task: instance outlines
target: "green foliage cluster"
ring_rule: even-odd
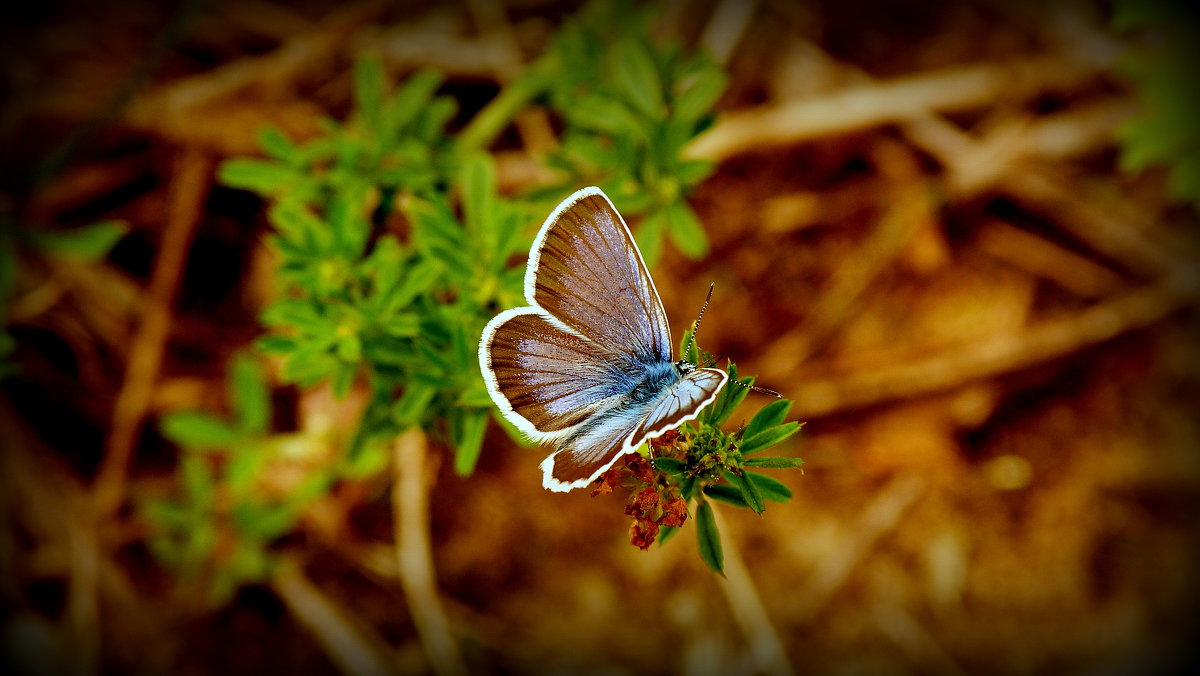
[[[458,157],[443,129],[456,109],[453,100],[435,94],[441,77],[420,71],[390,94],[379,61],[360,60],[355,73],[355,112],[346,126],[327,119],[326,134],[305,144],[295,144],[274,129],[263,131],[262,142],[269,159],[234,158],[221,166],[220,177],[228,185],[255,191],[269,199],[270,245],[279,254],[282,294],[262,312],[262,322],[272,330],[258,342],[263,352],[283,358],[282,379],[308,387],[329,379],[337,396],[344,396],[356,378],[365,378],[371,394],[354,453],[374,439],[390,437],[412,424],[445,435],[456,450],[456,469],[469,474],[479,454],[490,402],[477,374],[475,346],[479,332],[504,292],[519,288],[520,271],[506,265],[509,257],[528,245],[520,229],[530,219],[528,208],[498,197],[491,159],[480,153]],[[404,233],[389,228],[398,213]],[[452,207],[452,198],[461,206],[461,220]]]
[[[328,489],[331,474],[320,466],[322,445],[300,435],[270,435],[272,409],[269,384],[256,358],[242,354],[232,361],[228,381],[232,415],[225,417],[206,412],[178,412],[163,417],[160,427],[165,436],[181,448],[178,470],[182,491],[170,495],[150,498],[138,505],[142,516],[158,527],[147,543],[152,552],[203,598],[215,605],[223,604],[241,584],[259,582],[269,577],[274,561],[270,546],[274,540],[292,530],[303,506]],[[295,472],[308,465],[309,471]]]
[[[1114,5],[1113,26],[1122,32],[1145,31],[1155,38],[1126,53],[1119,65],[1121,70],[1134,84],[1141,106],[1140,112],[1118,130],[1122,144],[1121,165],[1126,171],[1137,171],[1156,165],[1169,168],[1168,189],[1172,197],[1200,208],[1200,101],[1200,82],[1194,73],[1200,59],[1200,13],[1192,3],[1176,0],[1121,0]]]
[[[766,501],[785,502],[793,496],[786,484],[753,469],[776,469],[801,468],[804,462],[798,457],[757,455],[789,438],[799,431],[801,422],[784,422],[792,403],[785,399],[776,400],[760,409],[747,423],[730,434],[720,429],[747,397],[754,378],[739,378],[736,364],[727,365],[729,381],[713,403],[702,412],[695,421],[682,428],[680,438],[672,445],[680,452],[675,456],[663,454],[651,460],[670,492],[696,504],[695,516],[701,557],[712,570],[723,574],[723,556],[719,533],[708,500],[714,500],[761,514],[766,510]],[[664,544],[679,528],[667,525],[662,530],[658,540]],[[689,335],[684,337],[684,346],[691,339]]]
[[[552,165],[565,171],[574,180],[599,185],[626,216],[644,214],[637,237],[643,254],[650,263],[658,259],[664,235],[684,254],[697,258],[707,253],[707,240],[698,219],[684,198],[689,190],[713,170],[710,162],[685,159],[682,152],[688,142],[713,123],[712,108],[727,87],[727,75],[703,53],[687,53],[677,41],[656,48],[648,39],[657,8],[623,0],[615,2],[592,2],[564,25],[550,46],[548,57],[533,74],[549,83],[545,96],[551,108],[567,122],[559,150],[550,160]]]
[[[623,209],[644,213],[641,243],[652,254],[667,235],[683,252],[698,256],[706,250],[704,234],[685,200],[688,189],[712,169],[708,164],[681,159],[681,149],[712,120],[711,108],[727,83],[719,67],[674,45],[655,47],[649,38],[649,13],[625,1],[596,0],[565,24],[548,52],[455,133],[447,131],[457,111],[454,100],[439,93],[443,78],[433,71],[417,71],[392,90],[380,61],[363,57],[354,68],[354,109],[345,122],[325,118],[320,135],[300,143],[276,129],[264,129],[259,139],[267,157],[230,159],[218,169],[221,182],[263,196],[272,230],[267,243],[278,259],[279,292],[260,315],[269,332],[255,343],[260,353],[280,359],[282,380],[307,388],[328,381],[339,398],[358,385],[369,394],[361,420],[349,422],[355,437],[345,456],[308,475],[302,488],[285,497],[257,491],[281,438],[270,435],[252,392],[258,379],[242,361],[231,372],[234,421],[199,413],[178,413],[162,420],[163,432],[183,448],[179,472],[183,495],[144,504],[143,513],[160,534],[154,549],[171,565],[207,581],[217,599],[241,582],[259,578],[270,565],[269,544],[293,527],[303,504],[352,468],[379,467],[387,459],[382,443],[414,425],[454,450],[454,468],[465,476],[475,468],[489,416],[501,421],[483,385],[475,349],[485,322],[499,310],[521,303],[524,260],[538,223],[568,190],[581,184],[600,183]],[[562,146],[548,161],[563,171],[564,183],[520,198],[501,198],[487,144],[522,108],[544,101],[562,120]],[[215,551],[228,567],[218,572],[203,564]],[[232,523],[231,542],[214,541]]]

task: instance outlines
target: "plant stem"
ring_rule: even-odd
[[[344,609],[325,595],[305,577],[298,563],[287,560],[271,581],[271,586],[298,621],[310,631],[338,669],[348,676],[379,676],[397,671],[387,646],[381,638],[346,613]]]
[[[748,641],[751,654],[761,673],[782,676],[790,676],[795,673],[789,661],[778,634],[768,616],[748,571],[731,537],[729,527],[714,503],[712,512],[717,523],[718,531],[724,534],[724,578],[717,580],[730,605],[734,618]]]
[[[419,428],[413,427],[399,436],[393,444],[393,457],[395,477],[392,499],[398,569],[402,587],[409,604],[410,611],[434,672],[442,676],[466,674],[466,669],[450,631],[449,625],[437,594],[428,529],[428,492],[430,481],[426,467],[426,438]]]
[[[539,95],[546,87],[551,70],[549,57],[544,57],[533,64],[519,77],[506,84],[496,97],[477,113],[457,137],[456,146],[459,153],[464,155],[487,146],[529,101]]]

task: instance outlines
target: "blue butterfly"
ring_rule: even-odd
[[[553,443],[555,451],[541,463],[544,488],[562,493],[592,483],[622,456],[636,450],[642,443],[697,417],[701,410],[714,401],[729,376],[717,368],[698,368],[686,361],[672,361],[672,344],[666,312],[630,231],[610,200],[598,187],[587,187],[572,194],[547,217],[531,248],[523,287],[528,306],[506,310],[489,321],[480,338],[479,360],[488,391],[505,418],[533,440]]]

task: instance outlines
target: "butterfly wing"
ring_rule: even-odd
[[[592,413],[591,418],[563,437],[558,443],[559,449],[541,463],[544,487],[553,491],[563,492],[590,484],[614,465],[620,457],[637,449],[646,439],[656,437],[688,420],[694,419],[704,407],[713,402],[728,378],[726,373],[717,369],[705,368],[690,371],[659,397],[643,405],[629,405],[627,401]]]
[[[569,433],[557,443],[558,449],[544,460],[540,466],[543,471],[543,486],[551,491],[562,492],[589,485],[626,453],[635,451],[643,439],[634,437],[652,408],[648,404],[636,407],[615,407],[593,415],[591,419]]]
[[[568,329],[536,307],[522,307],[503,312],[491,320],[483,332],[479,352],[482,373],[490,395],[507,419],[533,440],[548,441],[561,436],[599,410],[613,406],[613,399],[625,393],[623,367],[627,368],[628,356],[609,352],[590,340]]]
[[[684,422],[696,418],[703,409],[713,402],[728,379],[728,374],[718,369],[710,368],[698,368],[686,373],[682,378],[656,405],[637,432],[643,438],[652,438],[677,427]]]
[[[636,355],[643,359],[671,360],[671,344],[668,320],[659,296],[629,229],[610,201],[598,188],[590,187],[578,191],[562,202],[546,220],[532,247],[525,280],[525,295],[530,304],[539,307],[577,333],[613,351]]]

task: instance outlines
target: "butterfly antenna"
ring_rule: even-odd
[[[691,353],[701,321],[711,299],[716,283],[712,283],[703,305],[693,325],[693,329],[686,349],[683,356],[684,360],[687,360]]]

